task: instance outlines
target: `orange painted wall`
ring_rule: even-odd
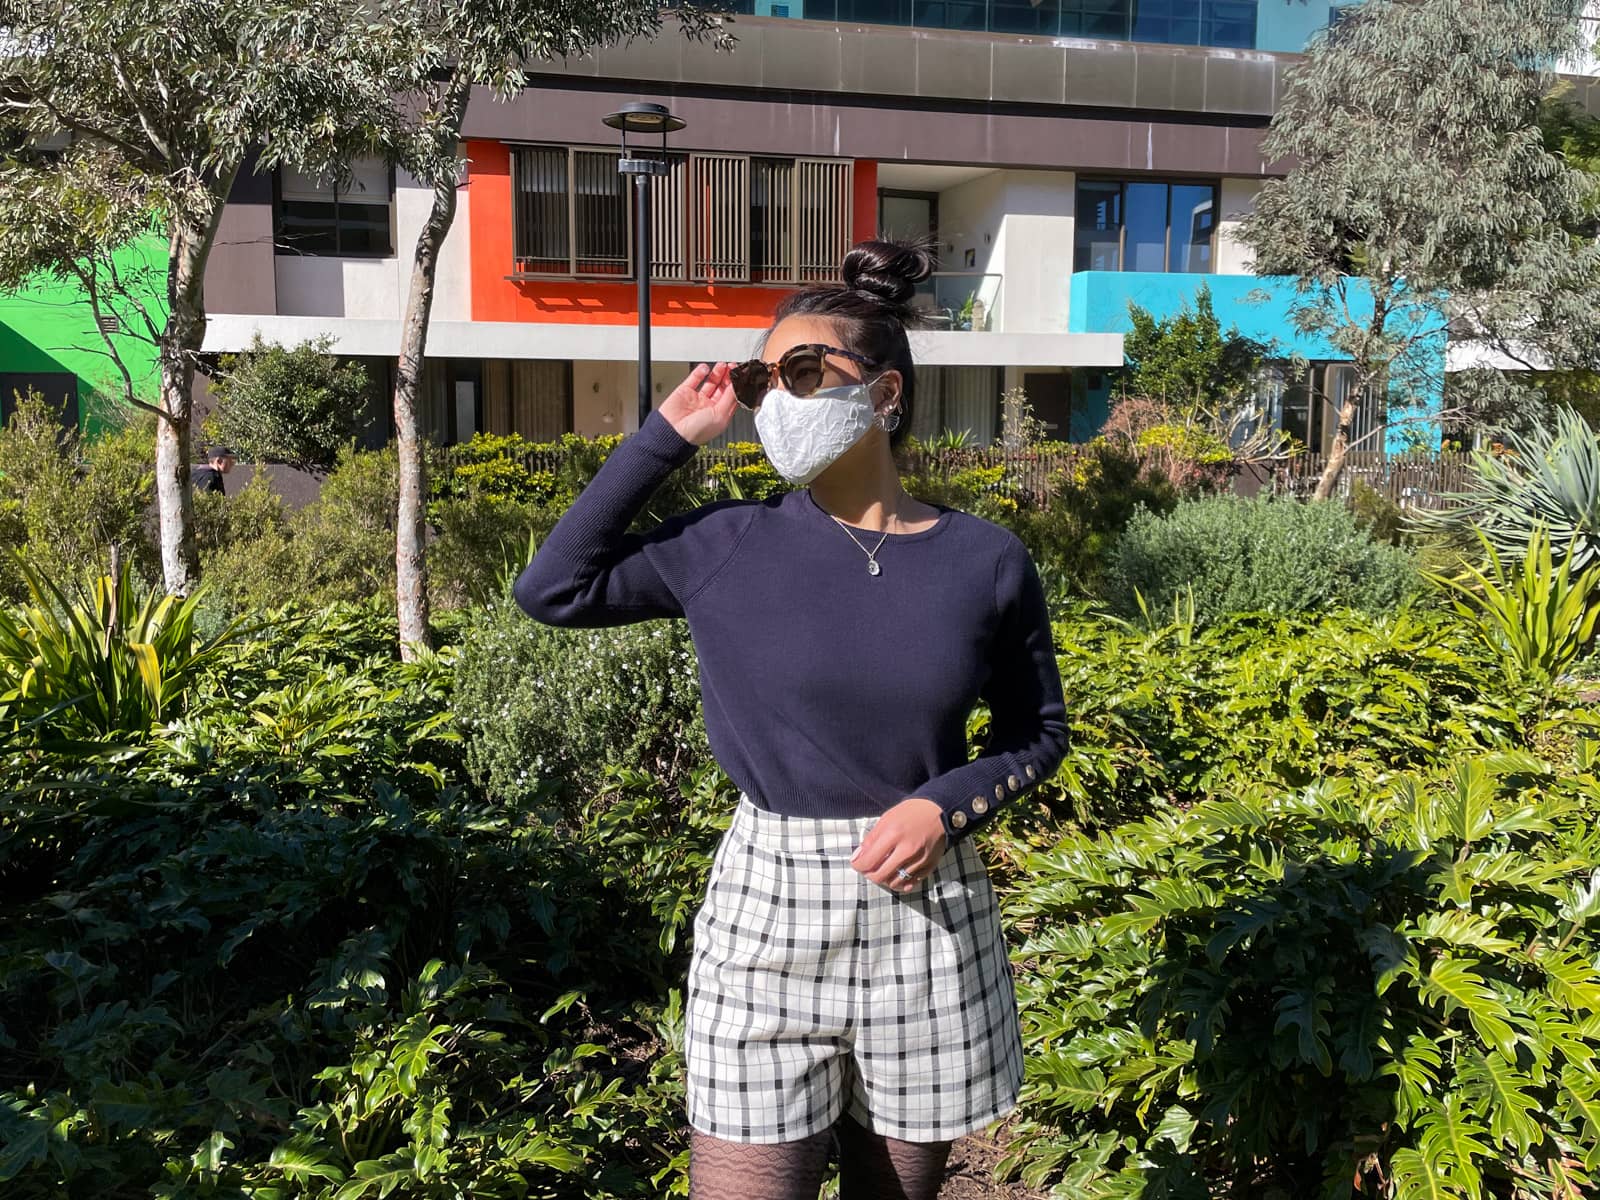
[[[512,197],[509,147],[497,141],[472,139],[466,143],[469,168],[470,299],[472,320],[633,325],[637,319],[636,288],[633,282],[549,280],[515,281],[505,279],[513,264]],[[653,284],[651,291],[652,324],[762,329],[769,321],[787,289],[769,286]],[[855,162],[853,233],[857,241],[876,235],[876,162]]]
[[[853,243],[877,239],[878,205],[877,195],[878,163],[872,160],[856,160],[854,164],[853,227]]]

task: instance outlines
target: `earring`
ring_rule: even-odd
[[[897,429],[901,421],[901,411],[897,407],[886,412],[879,412],[874,419],[878,427],[886,432],[892,432]]]

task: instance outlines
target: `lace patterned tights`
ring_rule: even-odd
[[[934,1200],[941,1185],[950,1144],[905,1142],[870,1133],[846,1117],[834,1131],[825,1131],[799,1141],[763,1145],[727,1141],[696,1132],[692,1134],[690,1172],[691,1200],[817,1200],[829,1152],[837,1132],[840,1166],[840,1200]]]

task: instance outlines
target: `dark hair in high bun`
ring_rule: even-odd
[[[842,263],[842,284],[813,284],[790,293],[778,306],[772,327],[788,317],[802,315],[828,319],[838,331],[841,345],[874,361],[876,371],[897,370],[902,378],[900,425],[889,435],[891,448],[898,447],[910,433],[915,395],[915,369],[906,330],[920,324],[919,313],[911,304],[917,285],[931,276],[936,265],[930,243],[899,243],[873,240],[859,243],[849,250]]]
[[[934,269],[934,258],[927,247],[879,241],[868,241],[857,244],[846,255],[842,265],[842,277],[846,288],[866,293],[891,306],[905,308],[915,293],[916,284],[930,277]]]

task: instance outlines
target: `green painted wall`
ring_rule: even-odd
[[[32,285],[13,293],[0,293],[0,373],[69,372],[77,377],[80,421],[91,435],[103,425],[108,415],[117,415],[125,409],[123,379],[106,352],[88,301],[81,289],[40,277]],[[158,324],[164,319],[165,241],[154,233],[127,245],[114,256],[118,275],[133,282],[131,286]],[[154,403],[158,387],[155,347],[148,341],[126,333],[112,336],[133,379],[137,397]],[[110,306],[122,312],[125,307],[113,301]]]

